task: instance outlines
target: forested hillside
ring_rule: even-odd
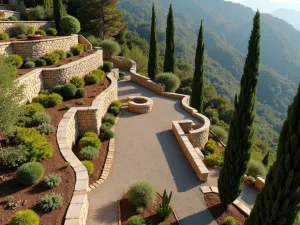
[[[196,38],[200,25],[200,20],[203,19],[205,28],[204,36],[207,55],[205,65],[205,84],[214,86],[219,94],[227,97],[232,101],[239,88],[239,80],[243,72],[243,68],[254,11],[241,5],[221,0],[172,0],[175,15],[176,35],[176,54],[178,58],[193,65],[196,45]],[[262,14],[261,70],[258,89],[258,95],[256,129],[260,138],[274,149],[276,145],[279,132],[286,115],[287,108],[296,92],[296,87],[300,79],[300,32],[284,21],[267,14]],[[152,1],[144,0],[119,0],[119,6],[125,13],[125,19],[131,31],[135,31],[143,38],[148,40],[150,26]],[[157,11],[158,38],[161,52],[164,48],[164,37],[166,22],[167,10],[169,6],[169,2],[161,0],[155,0]],[[185,85],[190,85],[192,72],[189,79],[185,73]]]

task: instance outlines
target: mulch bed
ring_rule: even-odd
[[[63,225],[66,212],[72,197],[75,184],[75,175],[72,167],[64,168],[65,164],[65,161],[59,151],[56,138],[56,132],[55,132],[47,136],[48,141],[54,146],[54,153],[52,157],[46,160],[41,162],[43,164],[45,171],[45,176],[55,173],[61,174],[62,182],[58,187],[50,190],[43,187],[42,182],[39,183],[30,187],[26,187],[19,184],[15,179],[16,170],[11,170],[4,168],[0,168],[0,178],[3,177],[0,181],[0,224],[8,224],[10,219],[17,211],[27,209],[32,209],[40,215],[40,225]],[[84,87],[87,91],[87,96],[83,99],[76,99],[65,101],[61,104],[53,108],[45,109],[51,116],[53,126],[57,127],[63,116],[68,111],[64,109],[65,105],[70,104],[71,106],[78,107],[77,102],[84,100],[84,104],[79,106],[90,106],[95,98],[109,86],[109,82],[107,79],[98,84]],[[40,210],[38,204],[42,197],[50,193],[62,194],[64,197],[64,202],[62,207],[50,213],[45,213]],[[13,202],[22,201],[15,210],[7,209],[5,201],[8,195],[15,197]]]
[[[156,204],[153,204],[145,209],[143,213],[139,215],[146,220],[146,224],[149,225],[157,225],[162,222],[165,221],[156,214],[156,210],[161,202],[162,202],[162,198],[158,193],[156,199],[157,199]],[[136,210],[136,208],[129,202],[127,193],[125,194],[120,201],[121,217],[121,224],[123,225],[127,225],[127,220],[131,217],[135,215],[137,215]],[[178,221],[177,220],[173,211],[172,211],[171,215],[165,220],[167,222],[173,225],[179,225]]]
[[[238,208],[233,205],[229,205],[227,209],[226,209],[220,204],[220,200],[218,195],[213,193],[209,193],[204,195],[205,201],[208,208],[215,220],[219,225],[223,225],[224,223],[224,221],[227,216],[231,216],[235,218],[237,222],[236,225],[243,225],[246,219],[246,215],[243,214]]]
[[[58,63],[51,65],[44,66],[40,67],[28,68],[29,69],[23,68],[19,68],[17,72],[19,77],[34,70],[40,68],[54,68],[65,65],[66,64],[76,61],[94,53],[96,51],[91,50],[86,52],[85,52],[78,56],[72,56],[72,57],[60,60],[59,61]]]

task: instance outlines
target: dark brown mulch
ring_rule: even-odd
[[[157,225],[163,221],[156,213],[156,210],[161,202],[162,202],[162,198],[158,193],[156,199],[156,203],[146,208],[142,214],[139,215],[146,220],[147,225]],[[129,218],[135,215],[137,215],[136,210],[136,208],[129,202],[127,193],[125,194],[120,201],[121,217],[121,223],[122,225],[126,225]],[[169,223],[172,225],[179,225],[178,221],[176,219],[174,212],[171,213],[171,214],[165,221]]]
[[[56,138],[56,132],[47,136],[48,141],[54,146],[54,153],[52,157],[42,162],[45,170],[45,176],[55,173],[61,174],[62,182],[58,187],[50,190],[44,188],[41,182],[30,187],[25,187],[19,184],[15,179],[16,170],[9,170],[5,168],[0,168],[0,175],[3,179],[0,183],[0,224],[8,224],[10,219],[17,211],[27,209],[32,209],[40,215],[40,225],[61,225],[65,222],[63,219],[72,197],[75,183],[75,175],[72,168],[64,168],[65,161],[59,151]],[[50,213],[44,213],[39,209],[38,204],[42,197],[50,193],[62,194],[64,197],[64,202],[62,207]],[[51,116],[53,126],[57,127],[63,116],[66,112],[65,105],[69,104],[72,106],[78,106],[76,103],[84,99],[73,99],[73,100],[64,101],[63,103],[53,108],[45,109]],[[109,86],[109,82],[106,78],[106,80],[98,84],[85,87],[88,93],[84,100],[84,104],[80,106],[90,106],[96,96],[97,96]],[[14,210],[7,209],[5,201],[8,196],[14,196],[14,202],[21,200],[21,204]],[[22,204],[26,199],[26,204]]]
[[[102,141],[102,143],[99,152],[99,157],[96,158],[92,160],[92,161],[94,165],[94,170],[92,174],[90,175],[89,176],[89,185],[93,184],[94,183],[99,180],[103,170],[108,152],[109,148],[109,140],[105,141]],[[74,152],[77,156],[79,159],[79,154],[80,150],[79,145],[79,139],[78,141],[74,147],[73,150]]]
[[[96,51],[91,50],[86,52],[78,56],[72,56],[72,57],[60,60],[58,63],[51,65],[44,66],[40,67],[30,68],[29,69],[23,68],[19,68],[17,72],[19,77],[34,70],[38,68],[55,68],[72,62],[76,61],[94,53]]]
[[[242,212],[233,205],[229,205],[227,209],[226,209],[220,204],[220,200],[218,195],[213,193],[209,193],[204,195],[205,201],[208,208],[215,220],[219,225],[223,225],[224,223],[224,221],[227,216],[231,216],[235,218],[237,222],[236,225],[243,225],[245,221],[246,217]]]

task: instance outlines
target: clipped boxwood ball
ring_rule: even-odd
[[[87,95],[87,91],[83,88],[78,88],[75,96],[77,98],[82,98],[86,96]]]
[[[87,76],[86,77],[86,84],[88,85],[92,85],[97,84],[100,80],[100,78],[95,74],[91,74]]]
[[[114,115],[114,116],[118,116],[117,115],[119,112],[119,108],[115,106],[111,107],[108,111],[110,113]]]
[[[74,97],[77,91],[77,89],[75,85],[70,83],[69,84],[65,84],[62,89],[62,94],[64,98],[70,99]]]
[[[100,134],[100,138],[103,140],[108,140],[114,137],[114,132],[112,130],[109,130],[105,131],[106,132]]]
[[[30,162],[22,165],[18,168],[16,176],[17,181],[24,185],[29,186],[30,186],[38,182],[44,175],[44,168],[42,164],[37,162]]]
[[[47,62],[43,59],[39,59],[35,61],[36,66],[46,66],[47,64]]]
[[[75,17],[68,15],[61,17],[60,22],[61,32],[66,35],[76,34],[77,33],[81,30],[81,26],[79,21]]]
[[[113,68],[113,63],[111,62],[104,62],[103,67],[104,68],[102,68],[104,72],[111,72]]]

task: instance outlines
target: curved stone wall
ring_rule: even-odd
[[[83,77],[89,74],[93,70],[98,68],[103,65],[102,50],[98,50],[92,54],[88,56],[73,62],[60,67],[54,68],[44,68],[36,69],[22,76],[16,80],[18,83],[24,87],[24,102],[30,102],[33,97],[37,96],[40,91],[45,88],[50,88],[54,86],[59,84],[63,84],[69,82],[73,76],[79,76]]]
[[[71,36],[57,37],[49,39],[36,40],[28,41],[15,41],[11,42],[13,52],[16,54],[20,55],[23,59],[30,58],[39,58],[58,49],[66,51],[70,51],[71,47],[76,46],[78,43],[78,35],[73,35]]]
[[[37,31],[37,29],[41,29],[46,30],[51,27],[55,27],[55,25],[53,21],[1,21],[0,26],[0,32],[5,32],[11,35],[11,31],[10,31],[12,27],[13,27],[17,24],[23,24],[33,26]]]
[[[110,86],[94,100],[91,107],[73,107],[66,113],[64,115],[58,127],[57,134],[57,140],[60,151],[66,161],[70,163],[74,170],[76,175],[76,180],[74,193],[65,218],[65,225],[85,225],[88,211],[88,202],[87,193],[89,185],[89,177],[86,169],[72,151],[72,149],[78,137],[81,136],[88,131],[99,133],[102,119],[112,101],[117,100],[118,96],[118,85],[117,80],[119,75],[118,70],[114,70],[106,76],[110,81]]]

